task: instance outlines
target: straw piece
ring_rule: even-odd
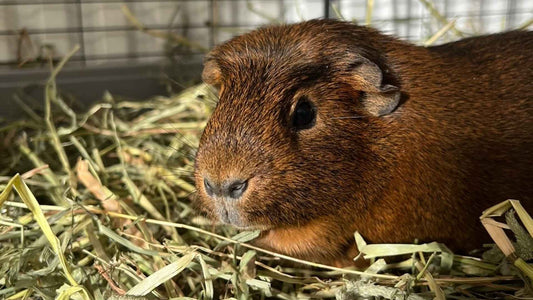
[[[371,23],[371,21],[373,13],[374,4],[374,0],[367,0],[366,5],[365,21],[365,25],[369,26]]]
[[[446,24],[436,33],[424,42],[423,45],[427,47],[433,44],[438,40],[446,33],[452,28],[454,27],[457,20],[458,19],[454,18]]]
[[[124,4],[121,8],[123,13],[130,23],[139,30],[148,34],[154,37],[166,39],[174,42],[178,44],[187,46],[201,51],[206,53],[207,49],[206,48],[196,43],[192,42],[185,38],[174,33],[147,29],[145,25],[138,20],[131,11],[128,6]]]
[[[127,292],[126,295],[135,296],[145,296],[161,284],[180,273],[192,262],[197,254],[192,252],[185,255],[176,261],[166,266],[154,273],[149,276],[139,283],[134,287]]]
[[[354,282],[347,282],[345,289],[336,294],[336,299],[339,300],[364,299],[374,297],[386,299],[397,300],[426,300],[422,297],[414,294],[409,294],[396,288],[391,287],[381,286],[371,282],[356,281]]]
[[[204,292],[203,296],[206,297],[203,299],[209,300],[213,299],[214,295],[214,292],[213,281],[209,272],[209,270],[208,266],[202,256],[203,255],[198,255],[197,258],[200,263],[202,270],[202,271],[204,278]]]
[[[409,254],[420,252],[443,252],[442,247],[438,243],[434,242],[427,244],[413,245],[415,244],[375,244],[367,245],[362,238],[362,236],[356,231],[355,237],[358,248],[360,252],[364,254],[364,258],[367,259],[379,257],[394,256]]]
[[[443,291],[442,290],[429,272],[426,272],[427,266],[428,265],[423,265],[418,261],[416,261],[415,264],[416,267],[419,271],[421,275],[422,273],[425,279],[426,279],[431,290],[431,291],[435,293],[435,299],[440,300],[445,300],[446,298]]]
[[[509,210],[515,209],[520,219],[530,234],[533,238],[533,220],[529,214],[525,210],[518,200],[506,200],[484,211],[480,218],[483,225],[498,247],[511,262],[529,278],[533,284],[533,266],[530,265],[524,262],[523,259],[517,256],[515,248],[509,238],[505,233],[503,229],[509,229],[510,227],[506,224],[500,223],[494,220],[493,217],[501,216]],[[518,226],[518,224],[514,224],[514,226]]]
[[[428,10],[433,17],[435,19],[439,21],[442,25],[446,25],[451,23],[436,9],[436,8],[434,4],[431,0],[419,0]],[[451,24],[451,28],[450,28],[454,33],[456,35],[459,37],[464,37],[464,34],[455,27],[454,24]]]
[[[52,71],[50,76],[46,83],[45,90],[45,122],[49,131],[52,146],[56,152],[65,172],[69,175],[69,185],[75,195],[76,194],[76,190],[74,174],[72,173],[66,153],[63,147],[54,123],[52,119],[51,108],[51,101],[57,100],[57,93],[55,81],[56,76],[62,69],[68,60],[79,50],[80,46],[76,45],[59,63]]]

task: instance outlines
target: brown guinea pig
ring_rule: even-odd
[[[438,241],[461,253],[480,246],[490,239],[478,221],[481,211],[508,198],[520,199],[527,209],[532,209],[533,195],[533,34],[524,30],[466,39],[456,42],[428,48],[412,45],[369,28],[335,20],[313,20],[297,24],[266,27],[232,39],[214,48],[206,57],[203,80],[219,88],[219,102],[204,131],[197,154],[195,174],[199,205],[207,215],[222,222],[242,228],[259,229],[263,231],[255,243],[271,250],[328,264],[348,265],[357,253],[353,235],[356,230],[370,243],[404,243]]]

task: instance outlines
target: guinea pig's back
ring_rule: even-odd
[[[459,86],[470,87],[461,91],[462,94],[471,96],[482,95],[488,101],[490,100],[508,105],[512,103],[522,104],[521,108],[531,107],[531,101],[524,102],[524,99],[533,96],[532,84],[533,80],[533,32],[527,31],[511,31],[509,32],[465,39],[455,42],[427,48],[433,54],[443,71],[443,75],[447,76]]]
[[[418,153],[426,153],[428,159],[436,162],[434,167],[448,169],[444,174],[456,174],[456,186],[461,192],[455,191],[455,195],[466,194],[475,195],[480,206],[512,198],[520,199],[528,208],[533,209],[533,174],[531,170],[533,163],[533,32],[513,31],[507,33],[466,39],[456,42],[428,48],[427,56],[422,58],[418,68],[412,68],[402,73],[407,97],[404,107],[406,131],[418,132],[417,141],[421,146]],[[432,146],[435,151],[424,151]]]

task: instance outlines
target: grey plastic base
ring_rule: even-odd
[[[127,98],[133,100],[144,100],[156,95],[168,95],[170,91],[178,91],[184,86],[200,80],[202,66],[200,61],[193,61],[170,66],[161,64],[129,65],[64,68],[56,80],[57,87],[66,97],[75,100],[77,109],[84,109],[92,103],[101,99],[105,91],[109,91],[113,95]],[[0,70],[0,120],[9,121],[24,118],[25,114],[15,100],[16,95],[33,109],[38,111],[42,109],[44,94],[44,86],[51,72],[45,69],[15,70]]]

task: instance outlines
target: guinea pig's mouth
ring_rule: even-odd
[[[234,214],[230,212],[229,211],[226,215],[222,214],[222,215],[218,214],[218,218],[221,223],[222,224],[232,226],[239,230],[243,231],[254,230],[259,230],[263,232],[273,229],[271,226],[260,224],[251,224],[246,222],[246,220],[242,220],[237,214]]]
[[[248,230],[259,230],[263,232],[273,229],[271,228],[273,227],[265,224],[255,224],[251,223],[240,215],[235,209],[228,209],[223,206],[216,209],[216,214],[221,224],[232,226],[239,230],[245,231]]]
[[[248,219],[235,205],[228,205],[226,201],[215,201],[215,207],[214,212],[218,220],[223,224],[232,226],[240,230],[260,230],[262,231],[270,229],[270,226],[265,225],[261,224],[255,224]]]
[[[232,224],[228,224],[231,225],[239,230],[245,231],[249,231],[258,230],[262,232],[267,232],[272,229],[273,229],[272,227],[265,225],[253,225],[237,226]]]

